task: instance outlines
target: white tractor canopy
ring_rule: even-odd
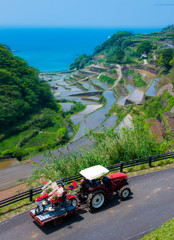
[[[110,171],[106,168],[100,165],[98,165],[88,168],[85,169],[81,171],[80,170],[80,174],[84,177],[89,180],[92,180],[102,176],[103,175],[109,172]]]

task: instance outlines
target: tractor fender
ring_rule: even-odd
[[[109,190],[105,187],[100,185],[101,186],[97,186],[90,190],[94,191],[100,189],[105,191],[106,192]]]

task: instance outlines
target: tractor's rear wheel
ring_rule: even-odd
[[[89,209],[91,212],[96,210],[100,208],[104,205],[106,197],[106,195],[104,191],[102,190],[97,190],[95,191],[90,193],[87,200],[87,205]]]
[[[118,193],[120,198],[122,201],[128,199],[128,198],[130,195],[131,191],[129,187],[124,186],[124,187],[121,188]]]

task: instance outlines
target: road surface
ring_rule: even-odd
[[[22,214],[0,224],[0,238],[4,240],[20,240],[22,239],[27,240],[32,239],[41,240],[45,240],[49,239],[54,240],[83,240],[105,240],[103,239],[112,240],[132,240],[141,238],[141,237],[159,226],[164,222],[174,217],[174,168],[166,170],[139,176],[130,178],[129,181],[133,194],[128,201],[120,202],[116,197],[111,201],[101,210],[93,214],[89,213],[86,207],[76,216],[65,219],[64,223],[56,227],[49,225],[41,228],[35,224],[29,214],[27,213]]]

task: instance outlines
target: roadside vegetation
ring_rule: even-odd
[[[172,219],[168,221],[162,225],[162,226],[157,229],[153,231],[149,234],[143,237],[141,240],[159,240],[163,239],[168,240],[172,240],[174,237],[174,219]]]
[[[95,145],[91,148],[87,150],[86,149],[66,155],[60,154],[58,158],[49,153],[43,160],[44,164],[42,166],[35,164],[34,167],[35,169],[30,179],[29,183],[37,182],[37,180],[41,178],[45,179],[56,180],[66,176],[66,177],[80,173],[79,171],[90,166],[100,164],[104,166],[115,164],[121,161],[128,161],[134,159],[140,158],[146,156],[153,155],[165,152],[168,146],[166,142],[156,142],[153,137],[150,133],[147,126],[146,126],[140,122],[139,123],[135,123],[134,130],[124,129],[119,133],[114,133],[112,129],[107,131],[107,129],[103,132],[90,134],[90,139],[95,142]]]

